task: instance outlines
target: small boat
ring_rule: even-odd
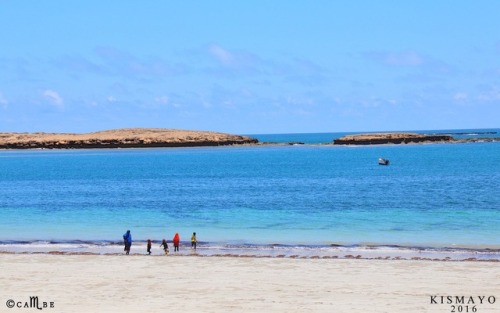
[[[390,161],[388,159],[380,158],[378,160],[378,164],[381,165],[389,165]]]

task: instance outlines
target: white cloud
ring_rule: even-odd
[[[160,104],[166,105],[169,104],[169,98],[166,96],[155,97],[155,102],[159,103]]]
[[[8,103],[9,104],[8,100],[4,97],[2,93],[0,93],[0,106],[5,107],[7,107]]]
[[[115,97],[113,96],[109,96],[105,99],[109,102],[112,103],[117,101]]]
[[[386,64],[398,66],[416,66],[421,65],[425,62],[425,58],[418,53],[414,51],[405,51],[397,53],[387,53],[385,56],[384,61]]]
[[[52,104],[56,106],[61,107],[64,105],[64,101],[62,97],[55,91],[51,90],[45,90],[42,94],[45,99],[49,100]]]
[[[286,103],[292,105],[299,105],[310,106],[314,105],[314,100],[309,98],[305,98],[289,96],[289,97],[286,98]]]
[[[209,51],[217,60],[226,65],[232,65],[234,62],[235,57],[232,53],[216,44],[213,44],[209,46]]]
[[[420,66],[426,63],[427,61],[426,57],[413,50],[405,50],[407,51],[395,52],[371,52],[365,53],[366,57],[372,60],[385,65],[396,66]]]
[[[493,102],[500,101],[500,90],[497,89],[497,90],[494,89],[480,94],[476,97],[479,101],[488,102]]]
[[[265,65],[263,60],[258,56],[246,51],[238,50],[229,50],[220,46],[216,44],[212,44],[208,46],[208,51],[210,55],[222,65],[227,68],[231,70],[259,71],[260,68]]]
[[[468,104],[472,105],[480,103],[489,103],[496,102],[500,101],[500,89],[491,88],[493,89],[483,91],[479,93],[468,93],[459,91],[452,95],[453,100],[462,104]]]
[[[156,102],[156,107],[159,108],[163,107],[176,108],[181,108],[182,106],[182,104],[178,102],[177,101],[175,95],[173,99],[165,95],[163,95],[155,98],[154,99],[155,104]]]
[[[453,95],[453,99],[456,101],[465,101],[469,98],[468,97],[467,93],[462,92],[458,92]]]
[[[212,103],[209,100],[202,96],[200,96],[200,100],[199,98],[202,107],[205,109],[209,109],[213,107]]]
[[[420,70],[420,75],[410,75],[403,78],[404,80],[421,81],[427,81],[438,75],[449,75],[454,73],[455,71],[454,67],[441,60],[435,58],[431,56],[422,54],[413,50],[398,51],[400,52],[380,51],[368,52],[364,54],[365,58],[382,65],[394,68],[411,68]]]

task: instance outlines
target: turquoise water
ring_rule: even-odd
[[[419,247],[463,247],[475,249],[500,249],[500,143],[401,145],[343,147],[326,145],[218,147],[153,149],[0,151],[0,242],[9,243],[48,241],[53,242],[120,242],[123,233],[129,228],[135,240],[171,238],[178,231],[183,241],[189,240],[191,233],[196,230],[202,247],[232,245],[236,247],[251,247],[273,245],[317,247],[332,246],[398,246],[410,248]],[[392,160],[390,166],[378,166],[378,156]]]

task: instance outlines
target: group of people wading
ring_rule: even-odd
[[[123,235],[124,245],[124,250],[128,256],[130,252],[132,241],[132,236],[130,230],[126,230],[128,231]],[[174,252],[178,252],[180,244],[180,237],[178,233],[176,233],[173,238],[172,242],[174,247]],[[192,249],[196,250],[197,243],[196,232],[193,232],[191,239],[191,245]],[[169,254],[169,247],[167,242],[164,238],[159,246],[163,248],[165,254]],[[151,254],[152,242],[149,238],[147,241],[147,252],[150,256]]]

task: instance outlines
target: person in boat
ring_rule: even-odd
[[[132,243],[132,238],[130,230],[126,230],[128,231],[123,235],[124,243],[124,250],[126,253],[128,255],[130,251]]]
[[[193,234],[191,238],[191,247],[195,249],[193,250],[196,250],[197,240],[196,236],[196,232],[193,232]]]
[[[389,161],[390,162],[388,159],[380,158],[378,160],[379,165],[389,165]]]
[[[179,249],[180,237],[178,233],[176,233],[173,239],[174,251],[175,252],[179,251]]]
[[[164,239],[163,239],[161,244],[160,247],[164,247],[163,248],[166,256],[169,252],[169,249],[167,241]]]

